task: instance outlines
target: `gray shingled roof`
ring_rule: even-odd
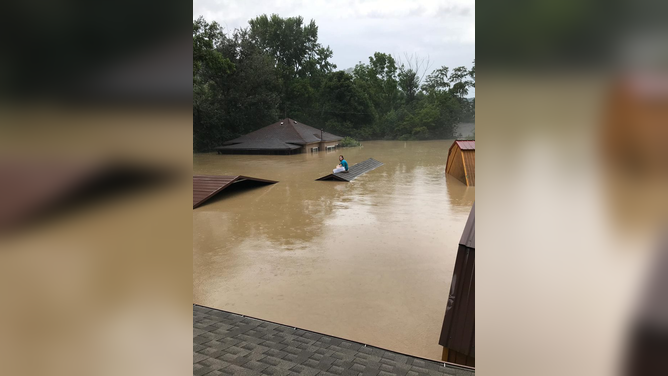
[[[349,182],[357,177],[377,168],[383,165],[383,163],[373,159],[372,157],[349,168],[348,172],[342,172],[334,174],[330,174],[317,179],[315,179],[321,181],[328,180],[334,180],[345,181]]]
[[[375,376],[416,375],[427,375],[474,376],[474,370],[447,363],[437,362],[410,356],[329,336],[205,307],[193,305],[193,375],[299,375],[371,375]]]
[[[226,142],[221,146],[216,148],[216,150],[293,150],[310,143],[321,142],[320,136],[321,132],[319,129],[300,123],[290,118],[286,118],[268,126],[235,139]],[[322,132],[322,136],[323,141],[328,142],[341,140],[343,138],[326,132]]]

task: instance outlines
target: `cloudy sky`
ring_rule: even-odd
[[[193,19],[202,16],[208,21],[218,21],[227,31],[248,26],[248,20],[262,14],[277,14],[282,17],[302,16],[307,23],[313,18],[318,28],[318,39],[321,44],[329,46],[333,52],[332,60],[339,69],[351,68],[360,61],[368,63],[368,58],[376,51],[392,54],[396,58],[400,57],[405,61],[404,54],[412,54],[430,60],[430,71],[443,66],[453,67],[462,66],[471,67],[475,54],[475,2],[471,0],[414,0],[410,1],[384,0],[258,0],[250,1],[226,0],[193,0]]]

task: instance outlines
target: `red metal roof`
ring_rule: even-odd
[[[462,151],[463,150],[475,150],[475,140],[470,141],[466,140],[457,140],[455,141]]]
[[[244,176],[219,176],[197,175],[193,175],[193,208],[197,207],[224,189],[234,183],[244,181],[252,181],[262,183],[273,184],[278,182],[276,181],[255,178]]]

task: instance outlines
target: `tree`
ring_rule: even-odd
[[[227,140],[257,129],[274,121],[278,117],[279,89],[279,81],[275,71],[272,59],[264,54],[250,37],[247,29],[236,30],[229,38],[221,32],[217,36],[214,52],[234,66],[235,70],[222,72],[211,68],[208,64],[203,64],[193,85],[193,133],[194,151],[207,151]],[[194,71],[198,67],[194,61]]]
[[[359,138],[368,138],[374,134],[372,126],[376,118],[376,113],[371,102],[365,92],[360,89],[353,81],[353,77],[342,71],[330,73],[322,89],[322,99],[323,103],[322,114],[323,118],[327,119],[327,124],[334,129],[327,129],[332,132],[339,131],[341,136],[351,136]]]
[[[427,93],[434,91],[448,90],[451,84],[448,80],[449,68],[444,66],[434,71],[425,79],[425,83],[422,87],[423,91]]]
[[[394,59],[391,55],[377,52],[369,58],[369,65],[359,63],[353,72],[356,82],[368,95],[376,110],[380,114],[385,114],[394,109],[398,102],[400,92],[398,88],[397,71],[396,63]]]
[[[473,81],[469,80],[469,77],[471,77],[470,71],[464,66],[459,67],[455,68],[449,78],[452,93],[460,98],[464,98],[468,94],[468,90],[472,85]]]
[[[223,31],[219,24],[214,21],[210,24],[205,21],[203,17],[199,17],[197,20],[193,21],[193,78],[194,80],[205,66],[210,72],[214,72],[218,74],[227,74],[234,71],[235,67],[228,58],[223,57],[221,53],[216,50],[220,45],[224,37]]]
[[[337,66],[329,61],[333,54],[329,47],[323,47],[318,41],[318,28],[312,19],[309,24],[305,25],[301,16],[286,18],[282,18],[275,14],[270,16],[262,15],[249,21],[251,37],[265,54],[273,58],[277,72],[282,84],[281,105],[284,111],[295,111],[308,112],[314,108],[316,97],[312,94],[322,83],[326,74],[334,70]]]
[[[422,58],[416,55],[411,55],[405,54],[406,63],[401,63],[398,75],[398,84],[404,94],[405,98],[407,104],[412,102],[415,98],[421,86],[422,80],[430,66],[429,62],[429,58]]]
[[[404,55],[404,62],[398,61],[391,55],[377,51],[368,58],[368,63],[360,63],[347,71],[334,71],[335,65],[330,62],[332,51],[318,42],[318,28],[313,20],[306,25],[301,17],[281,18],[276,15],[264,15],[249,21],[249,27],[226,34],[216,22],[209,23],[201,17],[193,21],[193,135],[195,151],[208,151],[226,141],[273,123],[281,116],[286,114],[304,123],[344,136],[350,136],[360,139],[422,139],[451,138],[457,122],[475,120],[475,99],[466,98],[471,87],[475,87],[475,59],[471,68],[459,67],[452,70],[444,66],[429,72],[429,60],[412,55]]]

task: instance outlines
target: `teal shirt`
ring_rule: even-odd
[[[344,160],[340,160],[342,161],[340,162],[343,167],[344,167],[347,172],[348,170],[348,164],[346,160],[345,162],[345,158]]]

